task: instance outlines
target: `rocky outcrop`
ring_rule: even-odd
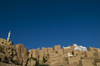
[[[28,62],[28,52],[27,48],[23,47],[25,46],[21,44],[16,44],[18,45],[0,45],[0,58],[1,62],[5,62],[19,65],[26,66]],[[12,62],[7,62],[10,61]]]
[[[0,66],[21,66],[21,65],[9,64],[4,63],[0,62]]]
[[[16,47],[16,49],[18,61],[19,64],[24,66],[28,64],[25,63],[27,63],[28,57],[28,52],[27,48],[23,47],[25,46],[21,44],[17,44]]]
[[[6,58],[5,60],[6,57],[5,54],[1,53],[0,54],[0,61],[2,62],[6,62]]]

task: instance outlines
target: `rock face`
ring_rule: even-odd
[[[78,46],[77,44],[73,44],[73,46],[70,46],[61,48],[61,46],[59,45],[55,45],[54,47],[54,51],[52,47],[47,47],[49,48],[42,47],[42,50],[39,49],[41,48],[35,49],[30,49],[28,52],[28,49],[23,46],[25,45],[21,44],[13,45],[13,43],[14,42],[10,41],[0,38],[0,66],[100,66],[100,49],[91,47],[90,46],[87,51],[87,48],[82,46]]]
[[[5,54],[1,53],[0,54],[0,61],[2,62],[6,61],[5,58]]]
[[[18,63],[21,65],[25,66],[26,62],[27,64],[28,56],[28,52],[27,48],[23,47],[25,46],[21,44],[17,44],[16,47],[17,55],[18,59]]]
[[[21,65],[9,64],[4,63],[0,62],[0,66],[21,66]]]

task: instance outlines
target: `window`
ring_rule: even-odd
[[[77,52],[76,57],[78,54]]]
[[[4,44],[4,42],[1,43]]]
[[[1,59],[0,57],[0,61],[1,63]]]

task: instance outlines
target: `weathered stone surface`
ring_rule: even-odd
[[[73,64],[74,62],[79,63],[80,59],[81,60],[80,56],[75,56],[77,57],[68,57],[68,64]]]
[[[0,47],[0,66],[19,66],[16,64],[19,64],[21,66],[36,66],[37,63],[38,65],[38,63],[42,65],[43,64],[48,64],[50,66],[62,66],[60,65],[67,66],[99,66],[100,64],[100,54],[99,49],[91,47],[88,48],[88,51],[83,51],[75,50],[73,49],[79,47],[78,45],[74,44],[72,45],[74,46],[63,47],[62,50],[60,45],[55,45],[54,47],[54,51],[52,47],[47,47],[49,48],[42,47],[42,50],[39,49],[41,48],[36,49],[32,49],[28,51],[28,49],[24,47],[25,46],[21,44],[13,45],[14,44],[10,41],[8,41],[4,39],[0,38],[0,44],[1,42]],[[68,54],[69,52],[70,56]],[[7,63],[9,64],[6,64]]]
[[[39,61],[38,59],[40,65],[41,64],[43,63],[43,51],[41,50],[40,49],[38,53],[39,55]]]
[[[0,61],[3,62],[5,61],[5,56],[6,58],[5,54],[4,54],[0,52]]]
[[[28,56],[25,56],[23,59],[23,64],[21,65],[26,66],[28,62]]]
[[[35,66],[36,64],[36,60],[35,62],[32,58],[31,61],[31,66]]]
[[[13,56],[13,60],[18,60],[17,56]]]
[[[44,53],[48,51],[48,49],[44,47],[42,47],[42,49]]]
[[[59,57],[58,53],[51,53],[50,56],[50,60],[49,60],[51,65],[61,62],[59,61]]]
[[[86,57],[94,57],[94,55],[92,55],[96,52],[92,51],[86,51]]]
[[[92,61],[85,60],[81,60],[80,62],[81,66],[93,66]]]
[[[43,64],[43,60],[39,60],[39,64]]]
[[[98,53],[98,49],[97,49],[93,47],[90,47],[89,46],[88,51],[94,51],[92,52],[97,51]]]
[[[51,47],[48,48],[48,53],[52,53],[53,52],[53,48]]]
[[[54,48],[55,51],[57,51],[62,48],[61,47],[60,45],[55,45]]]
[[[32,50],[29,50],[28,58],[29,56],[29,58],[32,57]]]
[[[0,62],[0,66],[21,66],[21,65],[9,64]]]
[[[100,62],[97,62],[96,65],[99,66],[100,66]]]
[[[7,41],[6,39],[0,38],[0,45],[13,45],[13,42],[11,41]]]
[[[64,54],[62,49],[60,49],[59,48],[58,53],[60,56]]]
[[[36,58],[38,62],[38,58],[39,54],[38,56],[38,50],[34,49],[32,49],[32,57]]]
[[[25,63],[23,63],[23,61],[26,62],[24,58],[26,58],[28,56],[28,52],[27,48],[23,47],[25,46],[21,44],[17,44],[16,47],[17,55],[19,63],[20,64],[24,64],[25,65]]]

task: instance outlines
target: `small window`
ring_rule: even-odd
[[[4,42],[1,43],[4,44]]]
[[[0,57],[0,61],[1,63],[1,59]]]
[[[76,57],[78,54],[77,52]]]

